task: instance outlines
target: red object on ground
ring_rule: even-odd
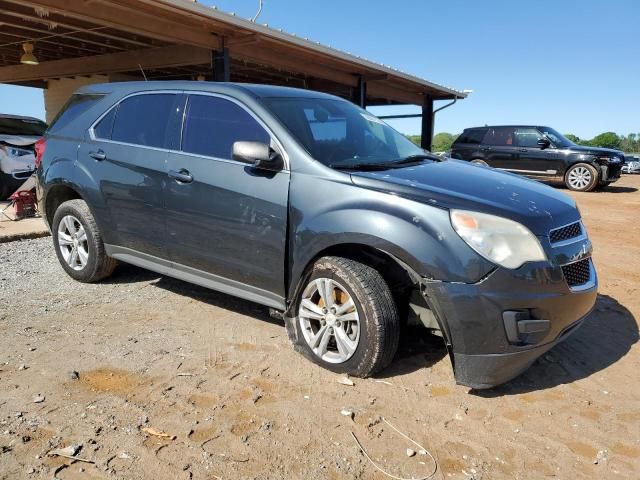
[[[31,191],[26,191],[17,191],[9,197],[14,206],[16,220],[24,218],[33,217],[36,215],[37,206],[35,193]]]

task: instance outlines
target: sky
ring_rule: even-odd
[[[264,0],[264,8],[257,21],[369,59],[453,88],[474,90],[468,98],[437,114],[435,131],[457,133],[468,127],[489,124],[541,124],[588,139],[606,130],[621,134],[640,133],[640,0],[543,0],[531,1],[495,0]],[[42,90],[0,84],[0,111],[44,117]],[[249,19],[257,12],[258,0],[200,0],[204,3]],[[389,121],[394,127],[404,133],[415,134],[420,132],[419,119]],[[377,114],[417,113],[417,107],[402,106],[370,109]]]

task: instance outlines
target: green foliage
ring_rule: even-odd
[[[406,135],[407,138],[415,144],[419,146],[420,146],[421,142],[421,135]]]
[[[572,134],[566,134],[565,136],[570,140],[577,144],[581,145],[597,147],[617,149],[629,153],[633,153],[640,152],[640,134],[632,133],[628,135],[619,135],[614,132],[604,132],[589,140],[584,140]]]
[[[442,132],[435,135],[433,139],[432,146],[432,152],[439,152],[450,151],[452,144],[458,136],[450,133]],[[420,147],[421,141],[421,135],[405,135],[408,139]]]
[[[432,148],[432,152],[445,152],[450,150],[453,143],[458,136],[446,132],[442,132],[435,135],[433,139]]]
[[[619,149],[621,144],[621,139],[616,133],[612,132],[605,132],[595,137],[589,142],[594,146],[606,148]]]

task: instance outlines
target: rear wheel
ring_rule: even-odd
[[[489,164],[483,160],[481,159],[475,159],[471,160],[472,165],[473,164],[482,166],[487,167],[489,167]]]
[[[567,171],[565,177],[565,183],[568,188],[575,191],[581,191],[586,192],[594,190],[598,184],[598,172],[593,166],[585,163],[579,163],[571,166]]]
[[[62,203],[55,212],[52,224],[52,233],[54,245],[59,262],[68,275],[81,282],[93,282],[101,280],[111,275],[117,263],[115,259],[110,258],[106,255],[101,233],[86,203],[78,198]]]
[[[399,318],[394,300],[390,290],[380,273],[367,265],[341,257],[325,257],[317,261],[297,300],[296,336],[303,353],[314,362],[334,372],[345,373],[360,377],[366,377],[386,367],[392,360],[397,350],[399,337]]]

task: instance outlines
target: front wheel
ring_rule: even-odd
[[[76,280],[87,283],[101,280],[111,275],[117,263],[115,259],[110,258],[106,255],[101,233],[90,210],[85,202],[79,198],[62,203],[55,212],[51,228],[54,245],[59,262],[68,275]]]
[[[585,163],[579,163],[571,166],[567,171],[565,177],[565,183],[568,188],[575,191],[589,192],[595,189],[598,184],[598,172],[593,166]]]
[[[324,257],[316,262],[297,300],[297,316],[295,320],[296,335],[303,353],[314,362],[334,372],[345,373],[360,377],[367,377],[388,366],[396,353],[399,337],[399,318],[395,302],[388,286],[378,271],[364,264],[341,257]]]

